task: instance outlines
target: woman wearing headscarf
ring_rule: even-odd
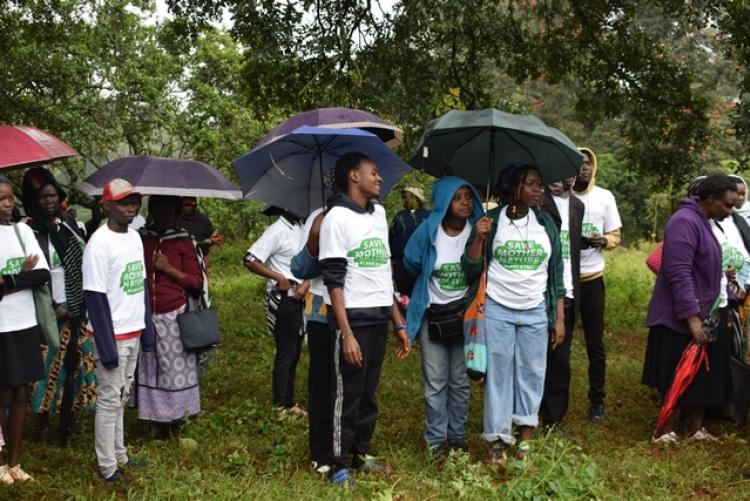
[[[45,346],[43,350],[46,378],[35,385],[31,403],[32,412],[38,413],[43,430],[47,427],[49,412],[60,412],[60,443],[65,444],[72,425],[72,412],[79,410],[92,410],[96,400],[96,382],[92,343],[86,332],[86,315],[83,300],[82,273],[82,263],[85,240],[75,222],[60,209],[67,195],[52,174],[46,169],[40,167],[27,170],[23,180],[22,202],[27,216],[26,222],[32,229],[45,258],[49,264],[51,294],[60,331],[60,349]]]
[[[664,400],[672,383],[675,370],[685,348],[692,342],[706,347],[710,370],[701,367],[692,382],[680,398],[679,405],[687,419],[686,437],[696,440],[717,440],[703,426],[706,407],[721,405],[727,401],[731,392],[731,383],[729,371],[729,338],[727,324],[727,282],[722,252],[723,233],[715,221],[725,220],[731,213],[736,197],[737,183],[725,174],[713,174],[693,182],[688,190],[689,196],[680,202],[679,209],[672,215],[665,228],[662,262],[648,309],[647,322],[649,330],[643,373],[643,383],[657,389]],[[673,417],[653,433],[652,443],[675,443],[678,439],[674,429],[678,413],[674,413]],[[719,316],[715,340],[710,340],[702,323],[715,309]]]
[[[480,219],[468,242],[462,262],[467,281],[473,283],[467,305],[473,299],[483,266],[483,255],[487,263],[487,278],[485,311],[487,363],[484,408],[484,439],[490,443],[490,461],[499,465],[506,461],[509,448],[516,442],[512,432],[512,424],[519,426],[520,440],[517,455],[523,459],[528,451],[526,441],[532,438],[534,429],[538,424],[538,415],[543,393],[548,342],[555,347],[564,340],[564,295],[562,249],[557,228],[551,217],[540,209],[544,187],[541,175],[536,167],[529,165],[513,165],[502,171],[498,187],[502,201],[501,207],[488,212],[487,217]]]
[[[418,336],[421,347],[423,384],[425,401],[425,440],[430,451],[439,459],[445,458],[451,448],[466,449],[468,404],[471,391],[464,356],[463,325],[464,299],[468,288],[460,262],[473,225],[483,214],[480,198],[471,184],[459,177],[445,176],[436,181],[432,188],[432,212],[410,237],[405,249],[403,264],[407,272],[417,278],[406,314],[408,332],[413,343]]]
[[[154,351],[141,351],[138,365],[137,382],[137,402],[139,418],[152,423],[157,438],[166,439],[176,436],[185,417],[196,417],[200,410],[200,396],[197,357],[195,352],[185,350],[182,343],[177,317],[186,310],[189,301],[202,295],[208,305],[207,286],[202,257],[194,241],[187,231],[177,227],[182,208],[181,197],[152,195],[148,202],[148,223],[140,231],[143,243],[150,303],[156,332],[156,347]]]
[[[20,452],[26,420],[29,384],[44,378],[44,367],[40,347],[42,336],[36,316],[35,303],[32,288],[44,286],[50,277],[47,264],[31,229],[27,225],[13,223],[12,216],[14,201],[13,187],[5,176],[0,175],[0,432],[7,441],[7,454],[0,454],[0,483],[5,485],[32,480],[31,476],[22,469],[19,463]]]

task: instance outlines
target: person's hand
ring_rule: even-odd
[[[343,352],[345,360],[349,363],[357,367],[362,367],[363,361],[362,353],[358,342],[354,335],[351,333],[343,338]]]
[[[490,231],[492,222],[492,219],[486,216],[479,218],[475,224],[476,236],[481,239],[486,238]]]
[[[310,286],[309,280],[305,280],[295,291],[294,295],[294,299],[298,301],[302,301],[308,293]]]
[[[397,357],[402,359],[407,358],[411,350],[411,344],[409,336],[406,329],[399,329],[393,332],[396,337],[397,343],[397,347],[395,353]]]
[[[696,316],[691,316],[687,321],[690,332],[693,339],[696,344],[704,346],[708,344],[709,340],[707,334],[703,331],[702,324],[701,320]]]
[[[153,265],[155,270],[162,272],[167,272],[171,267],[168,259],[161,251],[157,251],[154,257]]]
[[[214,232],[209,239],[210,243],[210,244],[222,246],[225,242],[225,237],[221,234],[217,232]]]
[[[607,238],[601,235],[595,233],[588,237],[589,245],[592,247],[599,248],[603,248],[607,246],[608,242]]]
[[[552,348],[553,350],[560,346],[564,340],[565,336],[565,330],[564,319],[558,318],[557,317],[554,331],[550,331],[550,337]]]
[[[731,282],[735,282],[736,280],[737,274],[737,270],[732,266],[731,266],[727,269],[726,274],[726,276],[730,283]]]
[[[68,309],[61,305],[57,305],[55,308],[55,313],[57,321],[58,320],[66,320],[70,318],[72,318]]]
[[[26,258],[22,267],[22,271],[25,272],[32,271],[35,267],[37,264],[39,260],[39,256],[35,255],[31,255]]]
[[[277,280],[277,284],[276,289],[282,292],[284,292],[290,289],[291,285],[290,281],[285,277],[281,277]]]

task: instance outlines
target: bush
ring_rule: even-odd
[[[606,306],[605,321],[607,330],[616,332],[645,331],[646,314],[656,276],[646,267],[645,260],[656,245],[645,243],[639,243],[631,247],[619,247],[611,251],[605,251],[606,265],[605,277],[606,295]]]

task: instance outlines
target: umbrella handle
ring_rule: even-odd
[[[489,209],[490,191],[490,187],[491,181],[493,177],[494,172],[495,150],[495,129],[492,127],[490,137],[490,152],[489,159],[488,172],[487,187],[485,195],[485,216],[487,216]]]

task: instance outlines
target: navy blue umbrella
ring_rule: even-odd
[[[303,126],[270,143],[260,146],[239,158],[232,163],[238,175],[245,198],[259,200],[294,212],[304,217],[323,205],[330,194],[322,183],[326,172],[334,167],[337,159],[345,153],[358,152],[367,156],[378,166],[382,180],[381,198],[385,197],[388,192],[411,168],[386,146],[375,134],[359,129],[335,129]]]

